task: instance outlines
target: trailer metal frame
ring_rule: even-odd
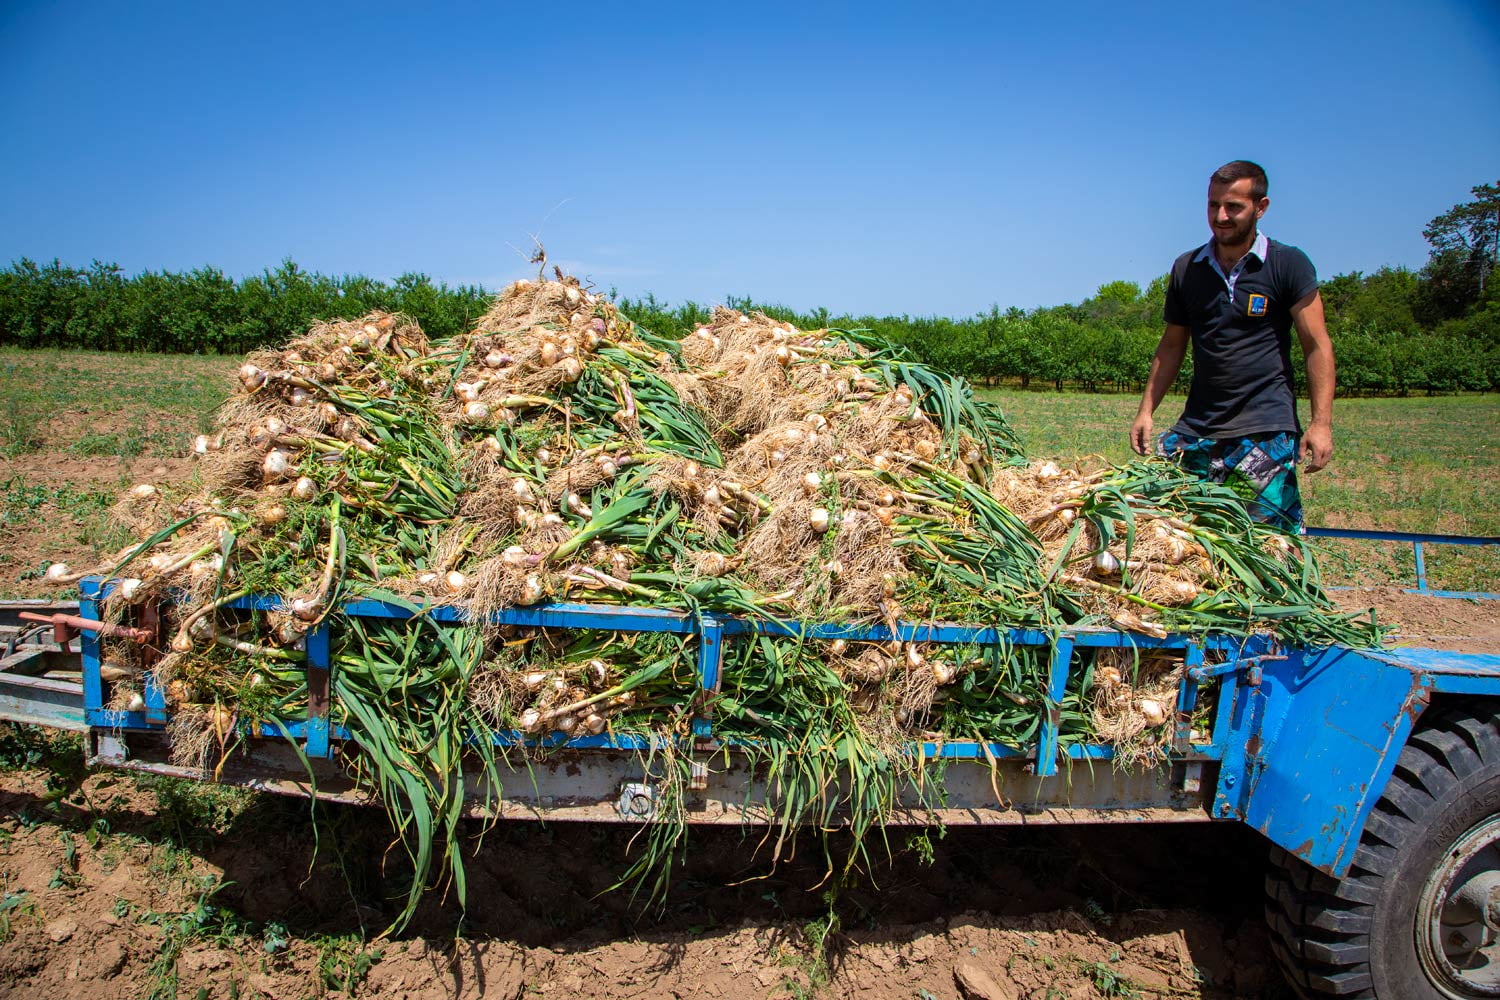
[[[1246,821],[1278,845],[1333,876],[1345,874],[1366,821],[1417,718],[1435,695],[1500,698],[1500,657],[1429,650],[1283,649],[1267,637],[1178,632],[1158,637],[1102,628],[1024,629],[914,622],[888,626],[814,623],[605,605],[559,603],[497,611],[493,622],[524,627],[670,633],[697,640],[697,682],[705,704],[679,747],[697,760],[729,761],[716,771],[703,763],[701,817],[730,822],[738,800],[740,821],[764,819],[767,792],[735,758],[736,745],[716,738],[710,697],[719,691],[725,645],[753,636],[1046,648],[1048,652],[1047,704],[1036,742],[1023,748],[965,740],[913,743],[909,752],[948,766],[977,765],[976,773],[948,770],[942,809],[899,807],[892,822],[1028,822],[1041,815],[1077,822],[1180,818]],[[1091,649],[1178,653],[1184,661],[1172,739],[1152,780],[1143,784],[1115,768],[1110,745],[1064,741],[1059,718],[1069,679]],[[566,810],[574,818],[645,819],[631,796],[651,797],[652,781],[638,763],[649,742],[636,736],[532,737],[512,729],[491,734],[496,747],[533,756],[541,750],[567,761],[570,770],[539,786],[536,768],[528,763],[525,777],[499,791],[519,798],[522,815]],[[134,734],[162,733],[169,719],[165,693],[152,679],[145,687],[143,712],[106,709],[96,633],[82,635],[84,719],[102,735],[100,762],[124,767]],[[346,750],[352,735],[331,718],[331,626],[325,621],[308,634],[309,716],[261,726],[254,736],[293,739],[310,761],[330,761]],[[341,607],[343,615],[463,623],[464,613],[446,605],[414,609],[382,601],[354,600]],[[997,768],[1025,790],[1021,805],[993,796],[975,776]],[[1192,734],[1187,721],[1210,683],[1217,689],[1208,733]],[[83,617],[97,617],[110,584],[91,578],[81,584]],[[586,794],[566,793],[589,766],[614,776]],[[231,606],[265,610],[280,606],[277,597],[249,597]]]

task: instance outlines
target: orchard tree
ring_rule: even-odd
[[[1459,204],[1431,220],[1422,232],[1432,248],[1427,273],[1434,286],[1438,306],[1452,315],[1459,315],[1470,305],[1483,299],[1487,279],[1500,261],[1500,184],[1483,184],[1470,189],[1474,200]]]

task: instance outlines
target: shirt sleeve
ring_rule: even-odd
[[[1187,309],[1183,298],[1178,274],[1183,270],[1175,264],[1170,273],[1163,306],[1163,318],[1166,325],[1189,326]]]
[[[1318,289],[1319,285],[1314,266],[1306,254],[1296,247],[1285,247],[1284,261],[1282,269],[1283,286],[1286,290],[1286,300],[1289,305],[1299,302]]]

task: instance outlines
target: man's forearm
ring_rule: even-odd
[[[1153,356],[1147,381],[1139,409],[1141,415],[1151,415],[1159,405],[1179,373],[1185,352],[1182,345],[1176,344],[1170,336],[1162,339]]]
[[[1307,373],[1312,423],[1314,427],[1331,428],[1336,379],[1333,345],[1327,334],[1323,305],[1319,291],[1315,291],[1292,307],[1292,316],[1303,351]]]
[[[1305,354],[1312,425],[1331,428],[1336,379],[1336,371],[1331,346],[1319,345]]]

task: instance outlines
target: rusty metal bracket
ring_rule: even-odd
[[[72,639],[85,632],[112,636],[139,643],[150,643],[157,637],[152,630],[104,622],[73,615],[59,613],[48,616],[29,612],[20,612],[20,619],[53,625],[55,642],[65,647]]]

